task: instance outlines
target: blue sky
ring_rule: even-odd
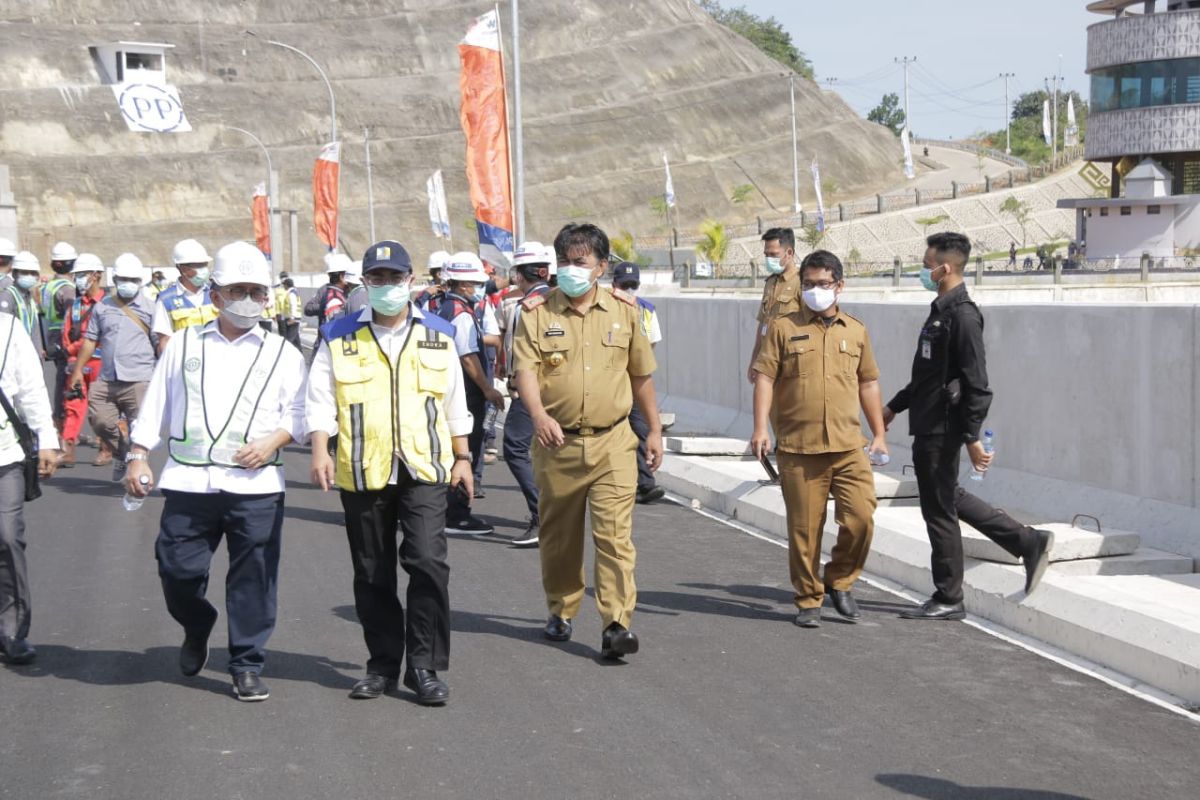
[[[852,0],[727,0],[725,7],[741,5],[761,17],[774,16],[791,35],[795,44],[813,61],[819,84],[829,77],[838,78],[833,87],[859,114],[865,114],[887,91],[902,95],[903,74],[894,57],[917,56],[917,64],[910,67],[910,106],[914,133],[931,138],[961,138],[981,129],[996,130],[1004,126],[1004,83],[997,77],[1005,71],[1017,75],[1010,82],[1011,97],[1043,87],[1043,79],[1056,73],[1060,53],[1065,87],[1088,97],[1086,67],[1086,27],[1107,17],[1086,12],[1086,0]]]

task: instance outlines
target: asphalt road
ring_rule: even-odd
[[[84,466],[60,473],[27,509],[38,662],[28,667],[0,667],[0,798],[376,798],[926,798],[940,800],[1196,797],[1200,780],[1200,726],[961,624],[906,622],[895,616],[903,601],[862,585],[858,593],[867,617],[856,627],[828,618],[818,631],[793,627],[784,551],[678,506],[662,503],[637,509],[639,609],[634,622],[643,650],[623,665],[598,662],[599,621],[588,599],[571,643],[553,646],[539,637],[544,615],[536,552],[509,549],[504,538],[517,534],[524,508],[502,462],[489,468],[480,512],[498,525],[498,537],[451,539],[453,627],[450,706],[436,710],[417,706],[405,690],[374,701],[350,701],[346,692],[362,671],[365,652],[353,612],[349,565],[337,499],[307,487],[306,453],[288,454],[290,477],[280,584],[280,617],[263,676],[273,694],[265,704],[236,703],[225,670],[223,625],[214,633],[215,654],[201,676],[185,680],[175,665],[181,634],[164,609],[151,550],[162,501],[152,498],[140,512],[124,512],[106,469]],[[224,558],[216,562],[210,596],[221,605]]]

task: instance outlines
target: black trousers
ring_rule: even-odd
[[[484,432],[487,402],[481,393],[477,394],[469,389],[466,396],[468,410],[474,418],[473,427],[468,439],[469,450],[472,457],[473,472],[477,475],[482,475],[482,467]],[[471,515],[471,498],[462,490],[449,490],[445,518],[447,523],[459,523]]]
[[[377,491],[341,493],[354,576],[355,606],[369,654],[367,672],[397,678],[407,650],[408,667],[441,670],[448,668],[450,628],[448,585],[447,543],[444,528],[447,486],[418,483],[402,467],[397,484]],[[407,617],[398,597],[397,551],[400,565],[408,576]],[[397,548],[397,527],[403,535]]]
[[[635,402],[629,414],[629,423],[638,439],[637,458],[638,477],[637,486],[638,493],[643,493],[654,489],[656,485],[654,475],[647,464],[646,438],[649,432],[648,422]]]
[[[960,435],[930,435],[913,437],[913,459],[920,498],[920,505],[931,545],[931,570],[936,590],[932,598],[939,603],[955,604],[962,601],[963,553],[959,518],[968,523],[1015,557],[1022,557],[1024,545],[1030,541],[1031,530],[1002,511],[964,490],[958,483],[958,476],[962,443]]]
[[[505,462],[516,480],[525,500],[533,523],[537,524],[539,520],[538,502],[539,492],[534,477],[530,452],[534,431],[531,417],[527,408],[521,398],[511,398],[505,419],[503,434],[503,453]]]
[[[229,643],[229,671],[233,674],[244,672],[260,673],[265,660],[265,646],[276,624],[276,594],[284,505],[284,493],[245,495],[227,492],[197,493],[163,490],[165,501],[155,548],[163,591],[169,613],[190,634],[201,634],[215,623],[218,612],[205,597],[212,557],[222,538],[225,538],[230,559],[226,582],[226,607]]]

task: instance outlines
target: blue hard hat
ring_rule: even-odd
[[[412,272],[412,261],[407,251],[399,242],[392,240],[384,240],[370,246],[365,253],[362,260],[362,270],[364,274],[375,269],[387,269],[405,272]]]

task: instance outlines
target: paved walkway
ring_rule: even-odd
[[[151,549],[162,500],[152,498],[140,512],[124,513],[106,470],[83,466],[60,474],[28,509],[37,664],[0,668],[0,798],[369,798],[913,798],[944,800],[1190,797],[1200,783],[1200,726],[961,624],[905,622],[895,616],[903,601],[864,586],[858,591],[867,619],[857,627],[828,619],[819,631],[793,627],[784,551],[680,507],[661,503],[637,509],[639,609],[634,622],[644,647],[624,665],[598,662],[599,622],[589,600],[578,623],[576,640],[562,647],[543,642],[537,552],[510,550],[503,538],[516,534],[524,508],[503,464],[489,467],[481,513],[497,523],[501,537],[452,540],[452,704],[443,709],[422,709],[404,692],[371,702],[351,702],[345,694],[362,669],[365,654],[352,605],[350,572],[337,497],[308,488],[305,452],[287,455],[290,476],[280,588],[280,616],[264,675],[273,695],[264,705],[238,704],[230,694],[220,625],[211,664],[195,679],[179,677],[175,664],[180,633],[163,608]],[[209,594],[220,605],[225,565],[221,558]]]

